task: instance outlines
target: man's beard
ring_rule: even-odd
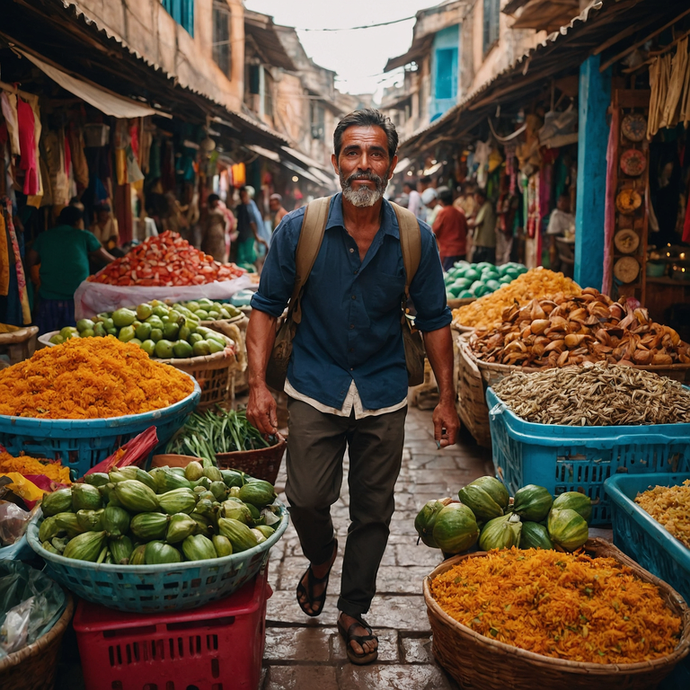
[[[357,207],[370,207],[374,205],[382,198],[387,186],[388,181],[372,172],[365,172],[355,173],[345,179],[342,170],[339,174],[343,195],[350,203]],[[375,189],[371,189],[365,186],[360,186],[359,189],[353,189],[352,183],[357,180],[369,180],[375,183]]]

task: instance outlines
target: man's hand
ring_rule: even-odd
[[[248,421],[252,424],[265,436],[277,434],[277,407],[276,402],[266,385],[256,385],[251,387],[246,413]]]
[[[439,444],[439,448],[443,448],[455,444],[458,431],[460,427],[460,423],[454,403],[451,401],[441,401],[435,408],[432,416],[434,427],[434,437]]]

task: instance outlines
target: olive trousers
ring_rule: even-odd
[[[290,517],[298,533],[304,555],[315,565],[326,563],[332,556],[334,544],[334,530],[329,507],[339,499],[343,475],[343,457],[347,446],[350,463],[348,476],[350,521],[343,561],[341,590],[337,608],[350,616],[359,617],[368,611],[376,590],[376,576],[387,544],[390,521],[394,511],[394,488],[401,466],[406,408],[386,414],[358,419],[322,413],[306,403],[289,398],[288,402],[289,424],[286,494],[290,504]]]

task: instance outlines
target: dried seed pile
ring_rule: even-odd
[[[648,371],[625,366],[602,363],[551,369],[531,373],[518,371],[506,377],[493,387],[497,396],[519,417],[531,423],[580,426],[648,425],[657,424],[690,423],[690,394],[680,383]]]
[[[613,364],[654,365],[665,366],[682,363],[690,363],[690,346],[682,341],[675,329],[653,322],[645,308],[633,308],[624,297],[617,303],[593,288],[585,288],[580,296],[566,297],[561,294],[545,299],[535,299],[524,307],[514,305],[503,310],[503,323],[494,330],[479,329],[471,336],[470,344],[478,359],[486,362],[531,367],[560,367],[587,362],[606,361]]]
[[[663,486],[656,486],[640,494],[635,498],[635,502],[671,534],[683,543],[685,547],[690,548],[690,480],[685,480],[682,485],[669,487]]]
[[[541,298],[559,293],[567,295],[580,295],[581,289],[574,281],[560,273],[556,273],[542,267],[538,267],[523,274],[508,284],[503,286],[491,294],[486,295],[453,311],[453,322],[455,326],[472,327],[495,327],[501,325],[503,309],[514,305],[523,306],[535,298]]]

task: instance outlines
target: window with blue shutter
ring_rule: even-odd
[[[455,99],[457,95],[458,66],[457,62],[458,56],[458,52],[457,48],[444,48],[436,51],[435,97],[437,100],[448,99]]]
[[[487,53],[499,39],[500,0],[483,0],[483,52]]]
[[[194,34],[194,0],[161,0],[163,7],[173,18],[180,26],[182,26],[193,38]]]

